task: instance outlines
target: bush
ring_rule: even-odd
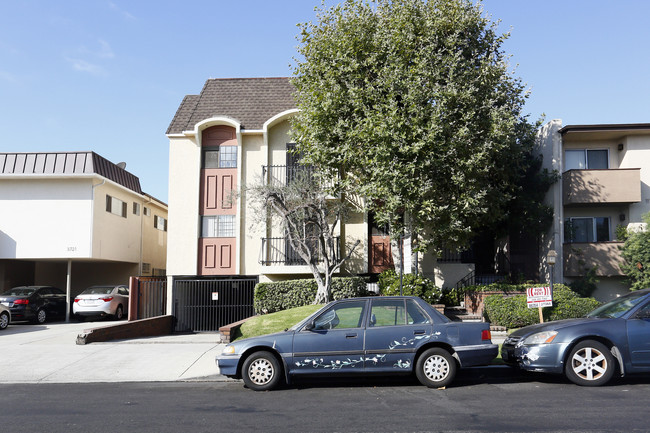
[[[311,304],[314,302],[317,290],[317,282],[313,279],[301,279],[277,282],[261,283],[257,284],[254,291],[254,309],[257,314],[264,314],[276,312]],[[332,299],[335,300],[346,298],[368,295],[366,280],[360,277],[342,277],[340,278],[333,278],[331,283]]]
[[[440,304],[443,298],[443,293],[442,289],[436,287],[434,283],[427,278],[420,275],[410,274],[402,274],[402,294],[406,296],[416,296],[421,298],[430,304]],[[393,270],[388,270],[379,275],[379,290],[381,295],[391,296],[400,295],[400,276]]]
[[[484,299],[485,306],[484,313],[487,319],[493,324],[503,326],[507,328],[517,328],[540,322],[537,308],[528,308],[526,295],[518,295],[506,297],[499,295],[490,295]],[[553,307],[547,307],[542,309],[544,321],[552,321],[580,317],[584,316],[600,304],[594,298],[581,298],[574,292],[566,286],[561,284],[555,284],[553,292]]]

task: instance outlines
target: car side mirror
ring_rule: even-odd
[[[310,331],[314,329],[315,327],[315,320],[311,320],[305,325],[304,329]]]

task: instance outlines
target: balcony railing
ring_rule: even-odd
[[[563,199],[564,205],[613,204],[635,203],[641,201],[641,192],[640,169],[602,169],[598,170],[570,170],[563,173]]]
[[[281,237],[273,238],[262,238],[262,245],[260,253],[259,263],[265,266],[305,266],[306,264],[300,256],[291,246],[287,238]],[[318,263],[322,262],[323,258],[319,246],[317,238],[311,238],[307,240],[310,246],[311,250],[316,256]],[[335,238],[336,249],[334,259],[339,258],[340,248],[340,237]]]
[[[268,166],[262,166],[262,172],[263,178],[266,183],[272,185],[289,185],[293,180],[300,179],[309,178],[313,176],[314,171],[313,167],[301,165],[272,165]]]

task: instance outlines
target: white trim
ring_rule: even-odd
[[[276,115],[272,117],[264,123],[263,128],[264,133],[267,133],[269,128],[275,124],[286,119],[286,118],[291,117],[300,111],[298,108],[294,109],[287,110]]]

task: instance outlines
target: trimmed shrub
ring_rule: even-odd
[[[311,304],[314,302],[317,290],[317,285],[315,279],[302,279],[277,282],[259,283],[256,286],[254,292],[254,309],[257,314],[266,314]],[[360,277],[338,277],[332,279],[331,286],[332,300],[369,295],[366,280]]]
[[[518,295],[506,297],[499,295],[492,295],[485,298],[485,306],[484,313],[488,321],[493,324],[503,326],[507,328],[516,328],[538,323],[539,319],[538,308],[527,308],[527,299],[525,295]],[[553,307],[547,307],[542,309],[544,320],[551,321],[582,317],[597,307],[600,303],[592,298],[581,298],[569,288],[562,284],[555,284],[553,292]],[[525,285],[523,290],[531,286]]]
[[[402,294],[406,296],[416,296],[421,298],[430,304],[438,304],[442,302],[443,298],[443,293],[442,289],[436,287],[434,283],[427,278],[420,275],[410,274],[402,274]],[[379,275],[379,288],[380,294],[388,296],[400,295],[400,276],[393,270],[388,270]]]

